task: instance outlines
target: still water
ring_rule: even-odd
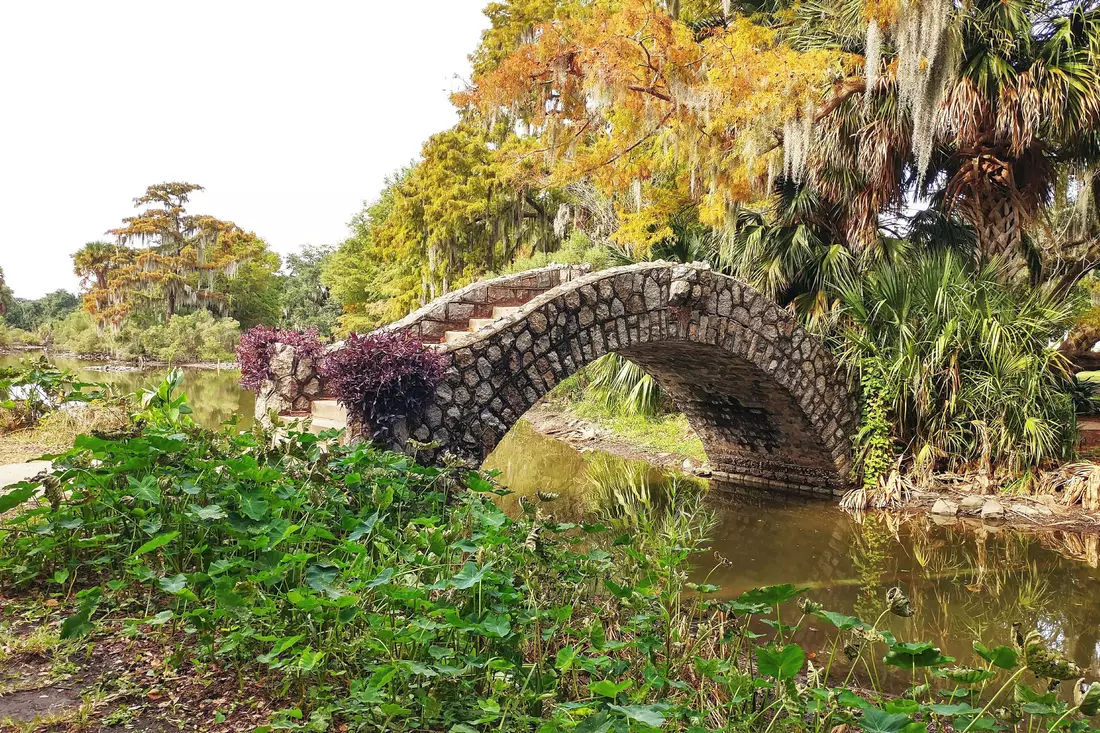
[[[784,500],[776,495],[737,490],[663,472],[643,462],[628,461],[603,453],[580,453],[567,444],[541,435],[522,420],[486,461],[486,468],[500,470],[499,480],[516,493],[504,501],[514,507],[519,497],[551,492],[559,497],[548,505],[560,521],[595,519],[630,527],[641,521],[660,521],[678,496],[703,492],[705,509],[713,516],[707,552],[694,558],[696,579],[723,587],[718,595],[730,599],[753,587],[786,583],[808,588],[807,595],[830,609],[873,621],[881,613],[886,589],[898,585],[906,591],[918,613],[909,619],[887,616],[890,629],[902,641],[933,641],[962,664],[975,662],[970,643],[977,638],[988,644],[1011,644],[1012,622],[1039,629],[1048,641],[1098,677],[1100,636],[1100,536],[1062,532],[1028,533],[981,526],[939,525],[924,517],[902,521],[892,516],[853,517],[830,503]],[[211,428],[237,415],[241,429],[251,426],[255,397],[237,386],[237,371],[187,370],[184,385],[199,422]],[[81,380],[109,382],[124,392],[158,383],[164,368],[142,372],[103,372],[87,369],[95,363],[56,358],[57,366],[73,370]],[[824,656],[836,634],[833,628],[815,621],[798,632],[806,649]],[[797,609],[784,610],[784,622],[795,623]],[[0,355],[0,365],[19,363],[16,356]]]
[[[235,370],[184,369],[183,391],[187,394],[197,422],[207,427],[215,428],[223,422],[237,416],[242,429],[250,428],[253,420],[255,403],[254,394],[239,387],[237,382],[241,374]],[[55,357],[50,359],[58,368],[71,370],[80,381],[106,383],[114,386],[118,393],[132,393],[142,388],[156,386],[168,371],[166,367],[137,371],[101,371],[94,368],[107,363]],[[39,357],[33,353],[27,356],[0,353],[0,366],[17,366],[21,360]]]
[[[783,501],[772,495],[720,486],[705,487],[701,480],[670,475],[645,464],[601,453],[580,454],[570,446],[540,434],[521,421],[485,463],[487,468],[500,470],[499,480],[518,494],[533,497],[536,491],[560,494],[548,507],[559,521],[610,520],[628,528],[640,517],[658,519],[671,503],[670,492],[704,491],[704,506],[714,515],[707,551],[695,557],[695,580],[721,586],[718,596],[731,599],[754,587],[787,583],[810,589],[804,594],[831,609],[873,622],[884,609],[886,590],[899,585],[911,600],[917,614],[907,619],[889,615],[886,624],[900,641],[932,641],[962,664],[975,664],[972,641],[1012,645],[1012,622],[1038,629],[1047,640],[1095,676],[1100,675],[1100,575],[1097,570],[1100,536],[1064,532],[1026,533],[983,526],[939,525],[924,517],[906,520],[886,515],[851,516],[828,502]],[[798,632],[800,644],[825,659],[837,629],[815,619]],[[800,613],[793,607],[783,610],[785,623],[795,624]]]

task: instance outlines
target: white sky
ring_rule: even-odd
[[[0,265],[17,297],[38,297],[59,287],[77,290],[69,254],[133,214],[132,200],[153,183],[179,180],[201,184],[207,189],[195,196],[190,210],[231,220],[265,238],[281,254],[305,244],[337,243],[347,235],[347,223],[363,203],[379,194],[384,177],[415,157],[428,136],[452,125],[457,118],[447,96],[469,77],[469,56],[487,22],[480,10],[488,0],[314,0],[310,2],[239,0],[191,0],[181,3],[122,0],[35,2],[0,1]]]

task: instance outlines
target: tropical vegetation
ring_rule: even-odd
[[[206,431],[194,425],[176,373],[135,401],[129,428],[81,437],[56,462],[41,492],[35,482],[14,484],[0,495],[0,579],[29,598],[49,594],[62,613],[57,644],[102,642],[104,625],[124,626],[132,644],[158,644],[168,668],[231,670],[237,686],[223,700],[232,716],[250,710],[237,696],[260,694],[276,702],[264,729],[631,731],[836,730],[838,726],[873,731],[1028,729],[1087,731],[1100,708],[1100,686],[1076,683],[1081,670],[1024,628],[1016,639],[976,640],[973,657],[960,664],[931,643],[895,638],[882,621],[915,613],[900,587],[888,592],[869,621],[824,609],[797,586],[771,586],[722,601],[705,579],[706,511],[691,491],[673,491],[666,512],[606,518],[587,525],[563,524],[551,518],[554,496],[545,496],[511,516],[501,510],[493,477],[457,468],[426,468],[363,444],[349,448],[333,442],[336,433]],[[790,635],[809,622],[834,628],[835,641],[819,652],[792,643]],[[887,674],[913,683],[896,695],[879,692]],[[108,699],[124,702],[145,693],[124,689]]]

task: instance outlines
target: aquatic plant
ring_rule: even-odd
[[[364,446],[333,446],[328,438],[286,429],[278,433],[208,432],[186,421],[176,379],[151,391],[139,420],[113,437],[82,436],[55,463],[53,491],[42,497],[32,483],[15,484],[0,495],[0,580],[6,589],[56,589],[66,611],[59,634],[94,644],[106,621],[135,634],[184,645],[164,657],[169,666],[187,658],[233,670],[252,684],[274,669],[287,707],[273,715],[270,727],[284,730],[455,731],[648,733],[656,729],[687,731],[831,731],[842,725],[867,731],[986,730],[1020,718],[1036,732],[1072,723],[1074,731],[1090,730],[1083,718],[1100,708],[1094,688],[1075,682],[1075,703],[1026,685],[1027,675],[1071,672],[1035,638],[1026,635],[1026,658],[1014,646],[975,644],[974,666],[960,666],[932,643],[900,641],[883,626],[884,618],[921,612],[901,588],[878,600],[873,622],[829,610],[807,598],[788,616],[804,589],[789,584],[754,589],[731,600],[719,600],[716,585],[688,582],[688,572],[706,544],[688,492],[669,498],[680,507],[667,520],[618,533],[598,524],[558,523],[550,496],[509,517],[492,501],[502,490],[479,472],[414,466],[408,458]],[[836,628],[832,651],[818,654],[791,641],[794,633],[808,622]],[[889,667],[913,677],[914,687],[898,698],[870,690]]]

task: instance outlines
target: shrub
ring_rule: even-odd
[[[247,331],[241,336],[236,352],[237,361],[242,375],[240,381],[242,387],[252,390],[258,390],[261,384],[271,377],[270,365],[276,344],[284,344],[292,347],[301,355],[315,360],[322,353],[323,347],[316,329],[304,331],[286,330],[262,325],[258,325]]]
[[[878,382],[895,445],[906,446],[906,457],[923,467],[953,470],[973,468],[1022,470],[1071,455],[1075,436],[1074,406],[1067,359],[1051,347],[1073,323],[1079,306],[1075,299],[1047,288],[1005,286],[992,268],[975,269],[954,255],[922,256],[911,262],[881,266],[841,287],[841,328],[835,349],[850,368]]]
[[[175,363],[187,361],[218,361],[231,359],[239,337],[239,324],[231,318],[217,318],[208,311],[202,310],[185,315],[175,315],[165,324],[142,324],[139,319],[130,319],[118,330],[98,328],[92,316],[82,310],[50,324],[54,344],[59,349],[80,354],[109,354],[122,358],[144,357]]]
[[[365,426],[374,438],[383,437],[395,421],[409,414],[415,414],[432,395],[443,375],[445,362],[442,356],[406,333],[385,331],[365,335],[353,334],[344,344],[343,348],[332,352],[321,363],[321,374],[328,379],[328,389],[348,411],[350,419]]]
[[[239,324],[231,318],[215,319],[209,311],[202,310],[186,315],[175,315],[166,324],[154,326],[143,331],[140,336],[140,353],[171,363],[178,363],[189,360],[220,361],[232,358],[239,335]]]

